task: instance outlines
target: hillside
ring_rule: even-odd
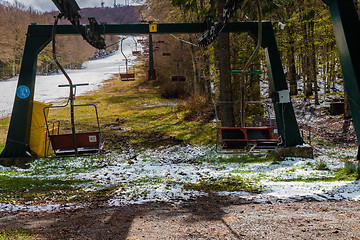
[[[138,23],[139,21],[135,6],[124,6],[126,7],[112,8],[85,8],[80,11],[80,13],[82,17],[82,24],[84,24],[88,22],[88,20],[87,22],[88,17],[95,17],[96,19],[99,23],[118,24],[125,24]]]
[[[15,76],[19,74],[26,37],[28,25],[35,22],[39,24],[53,24],[53,17],[59,12],[49,12],[43,13],[34,11],[18,4],[0,3],[0,18],[2,23],[0,26],[2,33],[0,36],[1,53],[0,60],[0,79],[7,79]],[[79,36],[61,36],[58,40],[57,48],[58,57],[62,60],[62,64],[67,67],[81,66],[82,63],[94,55],[96,50],[88,44],[83,44],[83,39]],[[138,22],[138,17],[135,6],[126,6],[128,7],[110,8],[88,8],[81,10],[82,20],[82,24],[88,24],[87,17],[95,17],[99,23],[104,22],[111,24],[125,24]],[[56,70],[52,64],[51,48],[48,47],[40,53],[38,59],[38,73],[45,74]],[[119,40],[114,36],[106,36],[106,42],[111,45]],[[63,19],[60,24],[69,24],[69,21]],[[109,52],[114,48],[110,48]]]

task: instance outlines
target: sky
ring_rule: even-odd
[[[16,1],[26,6],[27,7],[31,6],[33,9],[44,12],[47,11],[57,10],[56,6],[55,5],[52,1],[53,0],[0,0],[0,2],[6,2],[13,3]],[[101,0],[76,0],[76,1],[80,7],[80,8],[93,7],[100,7],[101,5]],[[104,2],[104,6],[107,7],[112,7],[114,3],[114,0],[103,0]],[[116,0],[117,5],[118,4],[124,4],[126,0]],[[135,1],[131,0],[130,0],[130,4]]]

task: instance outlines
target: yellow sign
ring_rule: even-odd
[[[149,32],[157,32],[157,24],[149,24]]]

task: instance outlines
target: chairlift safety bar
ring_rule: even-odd
[[[229,70],[228,73],[231,74],[241,74],[245,72],[242,70]],[[264,72],[261,70],[248,70],[247,73],[252,74],[261,74]]]
[[[90,84],[88,83],[81,83],[79,84],[73,84],[73,87],[82,86],[87,86]],[[61,84],[63,85],[58,85],[58,87],[68,87],[71,85],[67,84]]]

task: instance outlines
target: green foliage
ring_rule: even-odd
[[[356,178],[356,180],[360,180],[360,169],[357,169],[357,171],[352,170],[354,169],[345,168],[343,169],[341,169],[339,170],[340,174],[346,175],[347,176],[351,176]]]
[[[205,98],[201,96],[194,96],[189,98],[185,101],[178,104],[176,108],[177,111],[181,111],[185,113],[184,120],[188,121],[207,122],[214,119],[215,118],[214,114],[214,110],[213,107],[208,105]]]
[[[341,168],[334,171],[330,174],[325,176],[321,175],[312,177],[303,177],[287,179],[276,179],[276,181],[299,182],[299,181],[304,182],[327,182],[348,181],[352,181],[359,180],[359,173],[354,173],[346,171],[345,168]],[[316,168],[314,169],[321,170],[325,170],[330,171],[327,166],[323,166],[319,169],[317,169],[319,165],[318,165],[314,167]]]
[[[172,5],[174,6],[183,8],[185,11],[194,13],[199,14],[204,20],[206,16],[214,18],[216,14],[215,4],[215,0],[198,1],[196,0],[171,0]]]
[[[234,163],[244,163],[242,164],[249,163],[260,163],[273,162],[274,158],[270,152],[266,156],[262,155],[256,155],[251,153],[247,154],[227,154],[219,155],[215,158],[211,159],[206,160],[209,161],[221,164]]]
[[[188,183],[184,184],[185,189],[192,190],[200,191],[208,193],[219,192],[224,191],[231,192],[240,191],[244,191],[254,193],[260,193],[263,189],[262,187],[255,184],[249,180],[241,178],[242,177],[236,176],[231,176],[231,175],[226,177],[216,178],[202,179],[200,182],[196,183]]]
[[[0,176],[0,191],[1,189],[0,200],[2,202],[7,201],[10,199],[23,202],[43,199],[43,200],[50,197],[54,197],[58,199],[66,198],[67,195],[74,191],[82,184],[86,183],[88,181],[76,180],[48,179],[43,179],[28,177],[24,177],[8,176],[2,175],[4,176]],[[62,195],[57,196],[56,197],[57,193]]]
[[[324,161],[320,161],[316,164],[315,169],[318,170],[329,170],[329,169],[327,165]]]
[[[266,160],[267,159],[273,163],[275,164],[282,160],[279,154],[279,152],[274,150],[275,151],[269,151],[266,156]]]
[[[7,229],[5,230],[0,230],[0,240],[34,240],[38,239],[36,235],[31,232],[31,231],[23,229]]]

